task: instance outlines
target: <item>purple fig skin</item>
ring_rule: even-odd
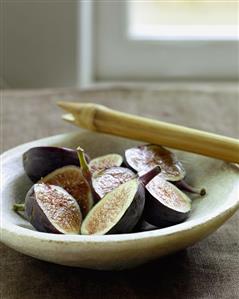
[[[61,147],[41,146],[39,147],[35,147],[30,149],[23,154],[23,166],[25,171],[27,175],[34,183],[38,181],[43,177],[55,170],[64,166],[71,165],[80,166],[79,160],[78,158],[77,151],[72,149]],[[86,159],[89,160],[89,158],[86,154]]]
[[[139,181],[139,184],[138,189],[132,202],[130,206],[125,213],[118,223],[110,230],[107,234],[131,233],[132,231],[139,221],[143,213],[144,208],[145,204],[145,189],[143,185]]]
[[[146,199],[144,213],[143,218],[149,223],[158,227],[165,227],[177,224],[182,222],[186,220],[190,214],[191,206],[184,211],[180,211],[175,208],[169,206],[165,204],[165,199],[161,196],[160,191],[157,199],[150,191],[149,184],[146,187]],[[188,202],[191,202],[189,198],[173,185],[161,178],[155,177],[157,185],[157,179],[165,181],[165,186],[169,186],[165,189],[163,184],[160,188],[165,192],[163,196],[170,198],[177,201],[180,200],[180,197],[187,198]],[[170,188],[173,186],[173,189]]]
[[[32,225],[37,231],[44,232],[49,232],[57,234],[63,234],[55,228],[48,219],[38,204],[36,200],[34,190],[34,186],[32,186],[32,187],[28,192],[26,196],[25,203],[25,213],[24,213],[26,217]]]
[[[197,189],[191,186],[184,180],[179,180],[181,181],[173,182],[175,186],[181,190],[194,194],[196,194],[202,196],[206,195],[206,190],[205,188],[199,189]]]
[[[178,224],[184,221],[188,218],[190,212],[184,213],[179,213],[176,211],[167,207],[159,202],[152,196],[148,194],[145,196],[148,197],[146,201],[144,212],[144,216],[147,222],[155,226],[160,227],[167,227],[173,225]],[[150,205],[148,202],[151,201]]]
[[[143,219],[141,219],[137,224],[134,229],[135,234],[136,233],[138,232],[142,232],[149,231],[158,229],[160,228],[149,223]]]

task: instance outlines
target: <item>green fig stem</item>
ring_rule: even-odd
[[[13,206],[13,210],[16,212],[18,212],[23,211],[24,213],[25,209],[25,204],[19,204],[15,203]]]
[[[87,162],[85,158],[84,150],[79,146],[78,148],[77,146],[77,152],[81,167],[83,169],[86,171],[89,171],[89,167]]]
[[[15,203],[13,206],[13,211],[14,211],[23,219],[28,221],[28,220],[25,215],[20,212],[24,212],[25,210],[25,204],[19,204]]]
[[[83,176],[86,178],[89,183],[91,183],[91,172],[88,164],[85,158],[84,150],[79,146],[78,148],[77,146],[77,153],[80,163]]]

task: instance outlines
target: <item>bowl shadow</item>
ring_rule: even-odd
[[[7,292],[13,293],[9,298],[15,299],[20,298],[24,299],[30,298],[34,295],[34,299],[47,298],[88,298],[102,298],[106,299],[117,298],[171,298],[189,298],[188,294],[192,294],[195,286],[192,280],[190,270],[195,262],[186,249],[172,255],[161,258],[147,264],[129,270],[117,271],[102,271],[92,270],[62,266],[41,261],[14,252],[13,254],[21,255],[21,258],[17,257],[19,262],[16,266],[18,269],[17,279],[12,287]],[[31,281],[29,284],[29,276]],[[16,271],[13,275],[16,276]],[[16,292],[17,288],[20,291]]]

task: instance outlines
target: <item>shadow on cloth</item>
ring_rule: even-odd
[[[157,260],[133,269],[115,272],[111,271],[100,271],[66,267],[48,263],[33,259],[26,256],[15,257],[15,262],[9,270],[7,275],[9,275],[8,284],[5,284],[6,290],[4,290],[5,298],[9,299],[26,298],[42,299],[55,298],[59,299],[64,298],[77,298],[86,299],[102,298],[106,299],[119,298],[178,298],[190,298],[190,294],[196,298],[194,291],[195,286],[191,279],[190,272],[194,263],[187,251],[188,250],[184,250],[177,253]],[[12,251],[13,256],[20,254]]]

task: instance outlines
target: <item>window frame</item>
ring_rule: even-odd
[[[103,1],[89,0],[87,1],[80,1],[80,35],[78,47],[79,53],[79,62],[78,81],[81,86],[85,87],[97,83],[130,81],[137,82],[173,81],[175,82],[196,81],[233,81],[238,80],[239,74],[239,40],[233,40],[153,40],[131,39],[127,33],[128,20],[127,11],[127,1]]]

